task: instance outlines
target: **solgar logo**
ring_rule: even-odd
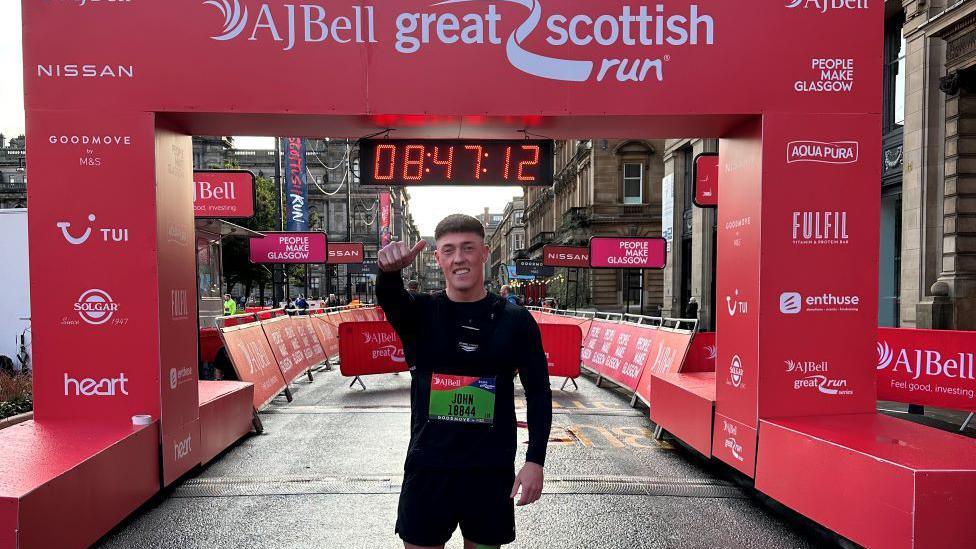
[[[527,10],[519,20],[508,22],[495,5],[477,0],[447,0],[434,3],[429,11],[405,12],[377,25],[373,6],[351,6],[345,11],[329,11],[317,4],[286,4],[255,2],[249,7],[240,0],[206,0],[202,4],[214,7],[223,19],[221,29],[210,38],[218,41],[243,40],[252,41],[267,40],[276,43],[286,52],[323,43],[354,44],[379,44],[375,29],[393,26],[392,47],[401,55],[418,54],[428,48],[487,46],[500,48],[513,68],[535,77],[568,82],[662,82],[670,54],[640,57],[657,48],[674,50],[684,47],[715,45],[716,21],[696,3],[667,13],[664,5],[631,7],[623,5],[618,13],[596,14],[545,14],[542,0],[504,0]],[[570,52],[575,48],[593,46],[633,48],[634,56],[625,58],[579,59]],[[568,52],[558,57],[540,54],[528,48],[543,41],[548,47]],[[468,13],[458,12],[457,6],[470,5],[480,8]]]
[[[74,309],[79,315],[84,322],[93,325],[102,325],[109,321],[119,309],[119,304],[115,303],[110,295],[105,291],[98,289],[91,289],[82,294],[74,305]]]
[[[858,162],[859,143],[855,141],[829,142],[811,141],[793,141],[788,143],[787,150],[787,163],[809,162],[814,163],[841,164],[850,164]]]
[[[94,397],[107,396],[128,395],[126,384],[128,380],[124,373],[120,373],[118,377],[96,379],[90,378],[74,379],[67,373],[64,374],[64,396]]]
[[[37,76],[45,78],[86,78],[109,79],[134,79],[134,65],[86,64],[37,64]]]
[[[729,371],[731,385],[736,388],[740,388],[743,387],[744,374],[744,370],[741,359],[738,355],[734,355],[732,359]]]
[[[832,10],[847,10],[851,11],[860,10],[867,10],[869,7],[869,0],[787,0],[786,8],[795,9],[809,10],[824,14]]]

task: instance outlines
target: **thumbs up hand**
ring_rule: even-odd
[[[377,257],[379,269],[385,272],[392,272],[399,271],[413,263],[416,258],[425,248],[427,244],[426,240],[421,240],[411,247],[404,242],[399,241],[390,243],[379,251]]]

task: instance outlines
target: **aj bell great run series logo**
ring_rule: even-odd
[[[687,7],[687,11],[669,12],[663,3],[637,7],[623,6],[619,13],[592,16],[583,14],[544,14],[543,0],[499,0],[495,3],[479,0],[446,0],[431,4],[432,9],[471,3],[484,8],[463,14],[440,12],[403,12],[395,17],[394,48],[403,55],[417,54],[430,43],[504,46],[508,63],[522,72],[545,79],[570,82],[605,81],[631,82],[664,81],[664,65],[672,59],[669,53],[655,57],[607,58],[597,61],[566,57],[555,57],[536,53],[529,44],[540,37],[550,46],[562,48],[596,46],[627,46],[645,54],[649,48],[715,45],[716,21],[695,3]],[[218,41],[245,40],[249,41],[270,40],[280,44],[285,52],[304,46],[331,41],[341,44],[377,43],[374,6],[350,6],[348,12],[333,15],[319,4],[276,4],[235,0],[205,0],[202,4],[214,7],[224,19],[222,29],[211,38]],[[528,10],[507,37],[502,36],[501,27],[509,28],[496,4],[514,4]]]

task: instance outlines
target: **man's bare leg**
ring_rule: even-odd
[[[496,546],[477,544],[466,539],[464,541],[464,549],[500,549],[500,546],[494,545]]]

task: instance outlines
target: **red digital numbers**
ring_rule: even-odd
[[[372,164],[372,178],[366,178],[367,182],[397,184],[448,184],[523,185],[544,184],[551,179],[551,174],[541,173],[551,165],[544,162],[551,153],[551,148],[534,144],[523,144],[517,141],[488,141],[480,142],[439,140],[423,141],[392,140],[372,145],[372,158],[366,161]]]
[[[374,167],[374,179],[382,181],[391,181],[394,177],[396,152],[396,145],[379,145],[376,149]],[[389,162],[381,165],[385,152],[389,154]]]
[[[448,181],[453,179],[454,155],[454,146],[447,147],[448,150],[446,159],[440,159],[440,147],[435,146],[432,161],[435,165],[440,165],[445,166],[445,177]]]
[[[524,173],[524,169],[528,167],[539,165],[541,151],[539,146],[522,146],[523,151],[528,151],[534,155],[532,160],[525,160],[520,162],[519,164],[517,176],[519,182],[528,182],[536,180],[535,176],[526,176]]]
[[[409,145],[405,147],[403,174],[403,179],[407,181],[418,181],[424,178],[424,166],[426,147],[422,145]]]

